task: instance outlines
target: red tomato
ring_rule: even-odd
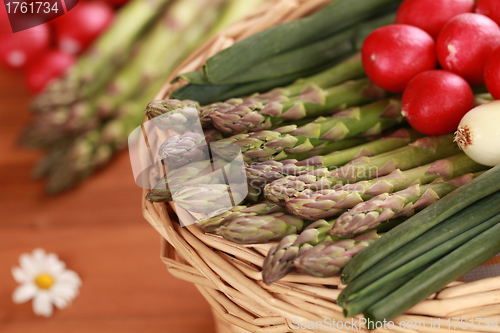
[[[444,27],[439,35],[437,42],[437,53],[439,62],[442,68],[453,72],[461,76],[465,79],[472,85],[484,84],[484,67],[487,59],[493,50],[500,45],[500,28],[496,23],[487,17],[479,14],[465,13],[457,16],[450,20]]]
[[[487,16],[497,23],[499,26],[500,24],[500,1],[496,0],[477,0],[476,3],[476,13],[481,14]]]
[[[439,34],[439,33],[448,20],[459,14],[473,11],[474,7],[474,0],[406,0],[399,6],[396,17],[396,23],[401,24],[406,24],[418,27],[430,34],[436,40]]]
[[[50,42],[50,32],[46,24],[43,24],[30,29],[14,33],[10,32],[0,33],[0,63],[5,66],[12,69],[24,69],[28,65],[35,60],[44,52],[48,49]]]
[[[79,53],[85,50],[99,35],[105,31],[114,18],[114,12],[111,6],[102,2],[80,2],[71,11],[54,21],[56,31],[57,45],[63,50],[70,53]]]
[[[463,116],[474,107],[474,97],[472,89],[464,79],[453,73],[442,70],[432,70],[420,74],[413,78],[408,84],[403,94],[402,101],[402,112],[411,126],[422,133],[430,135],[441,135],[453,132],[456,130]]]
[[[490,56],[487,61],[485,67],[484,78],[486,86],[491,95],[496,99],[500,99],[500,47],[495,49]]]
[[[362,59],[363,65],[368,77],[377,85],[390,92],[399,93],[403,91],[407,83],[416,75],[427,70],[434,69],[436,66],[435,43],[431,36],[419,28],[408,25],[395,24],[379,28],[372,32],[365,40],[362,46]]]
[[[38,61],[28,68],[26,72],[25,80],[28,87],[33,93],[37,93],[43,90],[44,87],[52,80],[59,77],[66,72],[68,68],[72,66],[75,61],[75,56],[71,54],[58,50],[50,50],[43,55]]]

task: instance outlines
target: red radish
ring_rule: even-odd
[[[419,28],[408,25],[395,24],[382,27],[375,30],[366,38],[362,46],[362,62],[368,77],[377,85],[390,92],[399,93],[403,91],[407,83],[416,75],[422,72],[436,68],[435,43],[431,36]]]
[[[75,61],[75,55],[58,50],[52,50],[45,53],[38,61],[28,68],[25,78],[28,88],[34,93],[38,93],[52,80],[59,77],[66,72],[68,68],[72,66]]]
[[[83,51],[107,28],[114,18],[114,12],[111,6],[102,2],[82,2],[77,4],[75,8],[70,11],[66,14],[54,21],[55,26],[58,46],[63,50],[70,53],[79,53]]]
[[[439,35],[437,42],[437,53],[439,62],[442,68],[453,72],[461,76],[465,79],[472,85],[484,84],[483,74],[486,61],[493,50],[500,45],[500,28],[496,23],[487,17],[479,14],[465,13],[457,16],[450,20],[444,27]]]
[[[500,24],[500,1],[496,0],[477,0],[476,3],[476,13],[481,14],[487,16],[497,23],[499,26]]]
[[[496,99],[500,99],[500,47],[492,52],[485,65],[484,78],[486,86],[491,95]]]
[[[9,68],[14,69],[23,69],[37,58],[48,49],[50,42],[50,32],[46,24],[43,24],[26,30],[15,33],[9,32],[0,34],[0,63]]]
[[[396,23],[401,24],[406,24],[418,27],[430,34],[436,40],[439,34],[439,33],[448,20],[459,14],[473,11],[474,7],[474,0],[406,0],[398,7],[396,18]]]
[[[121,6],[129,2],[131,0],[104,0],[107,2],[115,6]]]
[[[453,132],[456,130],[463,116],[474,107],[474,97],[472,89],[464,79],[453,73],[442,70],[432,70],[420,74],[413,78],[408,84],[403,94],[402,101],[402,112],[406,119],[413,128],[425,134],[432,135],[441,135]]]

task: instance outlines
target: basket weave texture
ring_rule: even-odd
[[[297,328],[297,321],[308,322],[324,322],[325,318],[343,322],[349,321],[359,323],[360,316],[351,320],[343,317],[342,308],[335,303],[343,287],[339,277],[319,278],[295,274],[291,274],[269,286],[262,282],[261,267],[271,244],[244,246],[227,241],[217,236],[206,234],[195,225],[180,227],[173,203],[152,203],[142,199],[142,205],[144,218],[160,233],[163,238],[161,256],[171,275],[193,283],[210,304],[215,315],[219,332],[334,332],[367,332],[363,327],[356,327],[328,329],[320,324],[308,329]],[[395,332],[450,332],[458,330],[477,332],[500,332],[500,327],[479,325],[475,318],[488,318],[492,324],[495,318],[500,325],[500,277],[486,279],[470,283],[455,282],[414,307],[405,314],[393,320],[396,328],[376,330]],[[168,83],[179,74],[200,69],[208,58],[238,41],[272,26],[308,15],[322,8],[333,0],[270,0],[259,9],[225,31],[214,36],[184,61],[168,79],[155,98],[159,99],[166,98],[171,91],[183,83],[172,84]],[[467,328],[459,323],[455,328],[455,318],[469,320]],[[436,328],[436,319],[441,317],[440,328]],[[452,328],[448,328],[448,318]],[[143,199],[148,191],[144,190]],[[472,328],[471,318],[475,324]]]

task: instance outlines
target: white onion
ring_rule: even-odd
[[[495,166],[500,164],[500,100],[496,100],[476,107],[470,111],[462,118],[455,136],[455,140],[463,151],[472,159],[478,163],[488,166]]]

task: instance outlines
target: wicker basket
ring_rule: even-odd
[[[298,329],[293,320],[310,322],[322,321],[326,318],[342,322],[347,321],[343,316],[341,307],[334,302],[343,287],[338,277],[321,278],[292,274],[268,287],[262,282],[261,269],[264,258],[271,245],[243,246],[203,232],[194,225],[180,227],[173,205],[161,203],[152,204],[142,199],[143,216],[163,236],[162,258],[171,275],[193,283],[212,306],[218,332],[332,332],[318,324],[312,329]],[[500,277],[487,279],[471,283],[455,282],[394,320],[396,327],[377,331],[422,332],[449,332],[458,330],[489,332],[500,332],[499,327],[478,325],[479,320],[473,320],[473,328],[470,320],[476,318],[488,318],[492,324],[495,318],[500,325]],[[156,97],[162,99],[181,82],[174,86],[167,83],[178,74],[199,69],[209,57],[238,41],[276,24],[293,20],[317,11],[333,0],[271,0],[258,10],[223,32],[210,39],[180,65]],[[366,332],[365,328],[336,326],[335,331],[344,332]],[[460,321],[456,327],[454,318],[469,320],[467,327]],[[349,320],[358,324],[360,317]],[[437,318],[441,318],[439,329],[436,324]],[[148,193],[145,189],[143,198]]]

